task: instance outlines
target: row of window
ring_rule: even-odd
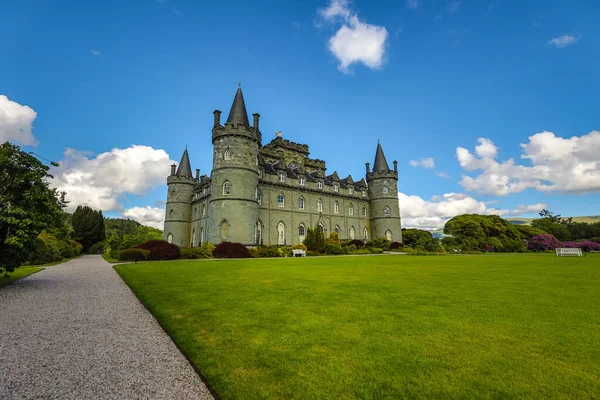
[[[227,180],[223,185],[223,194],[226,195],[230,195],[231,193],[231,183]],[[387,187],[383,187],[383,191],[384,195],[389,193],[389,189]],[[338,192],[338,186],[334,184],[334,192]],[[349,187],[349,195],[353,195],[353,189]],[[304,178],[300,178],[301,185],[304,185]],[[320,189],[322,189],[322,182],[318,182],[319,188]],[[366,191],[362,190],[363,197],[366,197]],[[284,175],[282,174],[281,173],[280,177]],[[204,191],[206,190],[205,188]]]
[[[277,240],[278,245],[286,245],[286,228],[284,222],[279,222],[277,226],[278,235]],[[191,246],[193,247],[197,244],[203,244],[205,240],[205,233],[204,228],[201,228],[199,242],[197,240],[197,234],[195,228],[192,232]],[[257,222],[255,226],[255,244],[262,244],[262,226],[261,222]],[[220,235],[222,240],[226,240],[228,237],[228,229],[229,225],[226,219],[221,223],[220,230]],[[302,242],[306,235],[306,228],[304,224],[300,224],[298,227],[298,231],[299,241]],[[356,239],[355,227],[351,226],[348,232],[348,238],[352,240]],[[363,228],[363,240],[369,240],[369,233],[367,228]],[[385,234],[388,240],[392,241],[393,237],[392,232],[388,230]],[[173,236],[170,232],[167,237],[167,242],[172,243],[173,241]],[[335,226],[334,231],[341,236],[341,230],[339,226]],[[322,224],[319,227],[325,235],[325,228]]]

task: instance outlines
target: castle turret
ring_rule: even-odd
[[[398,197],[398,190],[397,186],[398,178],[398,174],[397,170],[390,170],[380,143],[378,143],[372,172],[368,172],[369,168],[367,165],[367,179],[370,202],[370,215],[371,233],[373,238],[384,237],[391,241],[395,241],[402,242],[401,224]]]
[[[164,227],[164,239],[181,247],[191,247],[191,241],[190,233],[191,225],[191,205],[193,193],[197,183],[192,174],[187,148],[186,147],[176,172],[173,165],[171,169],[171,174],[167,179],[168,192],[167,196],[165,222]]]
[[[255,234],[258,221],[258,201],[256,197],[258,182],[258,152],[261,142],[261,136],[258,126],[259,114],[254,114],[254,125],[250,126],[241,88],[238,88],[225,126],[220,126],[220,120],[215,113],[215,123],[212,131],[213,155],[213,166],[211,178],[211,199],[209,207],[209,225],[212,229],[208,233],[208,240],[216,244],[224,241],[237,242],[247,245],[255,245]]]

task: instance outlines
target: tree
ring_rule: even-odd
[[[518,251],[524,249],[524,244],[522,236],[516,226],[498,216],[494,215],[463,214],[455,217],[448,221],[444,228],[444,233],[448,235],[452,235],[452,239],[444,240],[443,243],[454,247],[458,247],[464,250],[481,250],[488,246],[494,246],[497,251]]]
[[[569,230],[569,226],[572,222],[572,218],[565,219],[559,214],[555,214],[548,210],[544,209],[539,214],[541,218],[532,221],[531,226],[535,228],[540,229],[552,235],[558,239],[563,241],[571,239],[571,234]]]
[[[78,206],[72,217],[72,224],[74,232],[74,238],[82,244],[84,252],[86,251],[93,245],[105,239],[105,233],[104,218],[101,211],[96,211],[87,206]]]
[[[64,214],[62,208],[66,206],[65,193],[59,193],[56,189],[50,188],[48,180],[53,177],[48,173],[49,167],[43,164],[35,157],[22,151],[19,147],[6,142],[0,146],[0,272],[6,275],[25,262],[36,241],[37,236],[47,228],[60,225]],[[59,165],[53,162],[54,167]]]

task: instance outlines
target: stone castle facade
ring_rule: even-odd
[[[369,240],[374,238],[385,237],[391,241],[402,241],[400,212],[397,195],[398,174],[396,160],[392,171],[389,167],[380,144],[378,142],[373,169],[366,163],[366,177],[356,181],[350,176],[341,179],[336,172],[326,176],[326,163],[322,160],[309,158],[309,146],[284,140],[280,135],[264,146],[259,128],[259,114],[253,114],[253,125],[249,123],[242,91],[238,88],[227,121],[221,125],[221,111],[214,111],[214,123],[212,131],[213,155],[213,168],[210,176],[200,175],[198,169],[193,177],[188,154],[186,149],[178,166],[172,164],[170,175],[167,179],[168,190],[164,228],[164,239],[182,247],[196,247],[207,241],[217,244],[225,241],[242,243],[247,246],[266,245],[291,245],[303,242],[307,228],[319,227],[327,237],[333,231],[338,232],[341,239]]]

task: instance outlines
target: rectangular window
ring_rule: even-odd
[[[339,190],[339,186],[336,184],[334,184],[333,187],[334,192],[338,192]]]
[[[323,187],[323,183],[320,181],[319,180],[317,184],[318,188],[318,189],[322,189]]]
[[[366,197],[366,191],[364,190],[362,190],[362,197]]]
[[[285,174],[281,173],[278,178],[279,182],[285,182]]]
[[[305,178],[301,177],[299,179],[299,185],[304,186],[305,184]]]
[[[349,188],[349,193],[348,191],[349,195],[353,195],[353,188]]]
[[[258,173],[259,178],[263,178],[263,172],[261,168],[260,170],[259,168]]]

